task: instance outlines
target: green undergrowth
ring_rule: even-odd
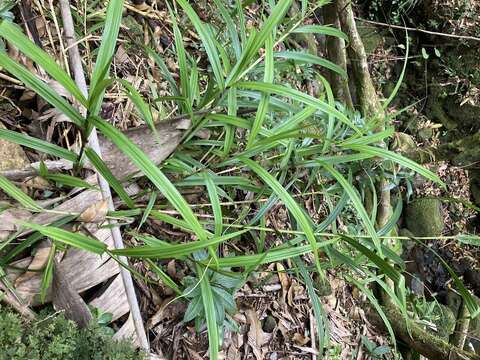
[[[77,360],[90,360],[94,359],[103,360],[139,360],[146,359],[145,355],[134,349],[129,342],[125,341],[118,342],[112,339],[110,329],[96,324],[91,325],[84,329],[79,329],[74,322],[67,320],[62,313],[53,314],[48,312],[43,312],[31,323],[26,323],[15,313],[4,307],[0,307],[0,360],[19,360],[23,359],[34,360]]]

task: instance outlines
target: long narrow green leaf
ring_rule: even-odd
[[[148,47],[144,47],[145,51],[151,56],[161,71],[161,74],[169,84],[171,88],[174,95],[178,97],[181,96],[176,83],[171,73],[168,69],[162,58],[152,49]]]
[[[247,178],[239,176],[221,176],[213,174],[208,175],[213,184],[217,185],[246,186],[253,186],[254,184]],[[179,186],[197,186],[205,184],[205,177],[202,175],[192,175],[181,181],[175,182],[174,185]]]
[[[226,85],[227,87],[236,82],[249,65],[250,62],[257,53],[260,48],[265,42],[267,38],[272,32],[274,28],[281,22],[292,2],[292,0],[280,0],[272,10],[270,15],[261,28],[260,32],[251,34],[247,44],[242,53],[241,57],[231,71],[226,80]]]
[[[323,353],[323,350],[328,347],[329,337],[328,321],[320,300],[315,291],[314,285],[312,280],[303,262],[303,259],[299,257],[293,259],[295,265],[299,268],[301,276],[304,280],[310,300],[312,304],[313,311],[316,321],[317,328],[318,334],[318,347],[321,353]]]
[[[105,21],[104,29],[101,42],[91,80],[89,98],[90,107],[89,112],[92,115],[97,115],[100,108],[103,97],[103,91],[95,98],[91,97],[93,91],[99,82],[103,81],[108,75],[110,66],[114,53],[121,23],[124,0],[110,0],[108,4]]]
[[[235,9],[237,17],[238,17],[238,23],[239,33],[242,47],[243,45],[247,43],[247,38],[245,15],[243,11],[242,2],[241,0],[235,0],[236,9]]]
[[[135,87],[127,81],[122,79],[117,79],[122,85],[126,90],[127,95],[132,102],[139,111],[141,115],[147,126],[153,131],[155,130],[155,126],[153,116],[150,108],[148,104],[144,101],[142,97]]]
[[[86,156],[95,168],[105,179],[118,196],[122,199],[129,208],[134,208],[135,206],[134,202],[126,192],[123,186],[117,178],[115,177],[107,166],[94,150],[88,147],[85,151]]]
[[[402,213],[403,207],[403,202],[401,196],[398,196],[397,202],[394,210],[391,216],[382,228],[377,232],[379,236],[383,236],[388,234],[396,225]]]
[[[19,244],[12,249],[9,253],[3,256],[0,261],[0,265],[4,266],[10,262],[16,257],[24,251],[42,239],[44,235],[38,232],[34,232],[34,233],[30,235],[24,240]],[[51,226],[56,227],[61,226],[74,221],[77,216],[75,215],[70,215],[63,218],[52,223]]]
[[[0,139],[7,140],[26,147],[54,156],[67,160],[74,162],[76,161],[78,156],[73,152],[61,147],[46,141],[35,138],[28,135],[6,129],[0,129]]]
[[[280,123],[271,130],[273,134],[281,132],[295,128],[304,121],[312,116],[316,111],[316,107],[309,106],[296,113],[292,116],[287,118]]]
[[[67,116],[77,126],[82,127],[84,120],[80,113],[73,108],[67,101],[43,81],[31,73],[28,69],[9,58],[5,51],[0,51],[0,65],[6,70],[22,82],[28,87],[49,103]]]
[[[220,343],[220,339],[215,308],[215,303],[211,286],[209,280],[207,276],[202,276],[202,268],[197,262],[196,267],[196,272],[198,277],[201,276],[200,285],[201,292],[204,309],[207,325],[208,336],[209,346],[209,353],[210,359],[214,360],[218,360],[219,355],[218,348]]]
[[[268,110],[269,98],[269,93],[263,93],[252,127],[248,140],[246,148],[248,149],[251,148],[254,143],[256,137],[260,131],[262,127],[264,120]],[[267,38],[265,44],[265,66],[264,83],[272,83],[274,78],[274,70],[273,47],[273,36],[271,33]]]
[[[382,254],[381,242],[378,236],[367,212],[363,205],[358,193],[356,189],[343,176],[340,172],[334,169],[332,165],[322,162],[323,167],[337,180],[349,196],[367,231],[373,240],[379,254]]]
[[[182,34],[178,25],[175,14],[168,3],[167,4],[171,20],[174,33],[175,49],[176,54],[178,63],[180,80],[181,96],[187,100],[184,106],[186,106],[184,110],[189,113],[193,112],[192,108],[192,104],[188,100],[191,99],[190,92],[190,88],[188,71],[189,69],[185,47]]]
[[[42,209],[37,203],[26,194],[18,188],[11,182],[5,177],[0,175],[0,189],[8,195],[17,201],[26,208],[31,209],[37,211]]]
[[[401,276],[399,272],[392,267],[388,262],[384,260],[372,251],[366,247],[361,244],[358,240],[350,238],[351,237],[341,235],[342,240],[346,241],[349,244],[364,255],[381,270],[382,273],[386,275],[390,278],[396,283],[400,281]]]
[[[228,116],[236,116],[238,107],[237,102],[237,98],[238,94],[237,89],[234,85],[228,89],[227,98],[227,110]],[[234,127],[227,125],[225,128],[224,154],[227,155],[229,154],[232,148],[234,143],[235,131]]]
[[[282,51],[280,52],[276,52],[273,54],[275,58],[282,58],[299,62],[318,65],[333,71],[345,78],[347,77],[347,73],[343,68],[332,62],[326,59],[324,59],[316,55],[301,52],[289,51]]]
[[[155,204],[155,202],[157,198],[157,191],[156,193],[155,191],[151,193],[149,200],[146,207],[144,211],[141,219],[137,227],[136,231],[138,232],[142,226],[148,218]]]
[[[300,91],[280,85],[272,84],[268,84],[260,82],[237,82],[237,87],[241,88],[260,91],[268,93],[273,93],[290,98],[290,99],[295,100],[314,107],[324,112],[337,118],[352,129],[361,134],[361,132],[345,115],[336,109],[322,101]]]
[[[54,262],[56,247],[54,243],[52,243],[51,246],[46,265],[43,272],[42,280],[40,290],[40,301],[44,303],[49,289],[53,280]]]
[[[322,150],[323,153],[327,152],[327,150],[331,148],[334,135],[334,129],[336,124],[334,116],[328,115],[328,122],[326,134],[326,138]],[[329,83],[325,77],[320,74],[317,75],[322,83],[326,93],[327,97],[327,102],[331,107],[335,107],[335,101],[333,91]]]
[[[191,226],[185,221],[166,214],[161,212],[157,210],[152,210],[150,214],[153,218],[174,226],[182,230],[183,231],[192,233],[194,232]]]
[[[48,180],[55,182],[60,183],[67,186],[72,187],[86,188],[91,189],[96,187],[79,178],[65,174],[47,174],[41,176]]]
[[[236,232],[227,234],[222,236],[216,236],[206,240],[200,240],[187,243],[177,244],[172,245],[170,244],[166,245],[160,244],[154,246],[150,245],[128,248],[112,250],[111,253],[117,255],[139,258],[149,258],[166,259],[178,257],[189,256],[193,254],[196,251],[208,248],[208,247],[217,245],[230,239],[235,238],[249,230],[242,230]]]
[[[214,0],[215,4],[218,8],[225,22],[232,46],[236,56],[237,60],[240,58],[242,49],[241,48],[240,41],[238,36],[238,32],[231,16],[227,9],[221,0]]]
[[[391,160],[400,165],[410,169],[418,173],[428,179],[437,183],[443,187],[445,187],[445,185],[441,179],[435,174],[422,166],[411,160],[403,156],[388,150],[382,148],[366,145],[354,144],[350,144],[345,146],[346,147],[359,152]]]
[[[212,210],[214,215],[215,227],[215,235],[220,236],[223,231],[223,219],[219,196],[217,191],[217,187],[214,182],[210,174],[204,172],[202,175],[204,179],[207,189],[209,196],[210,202],[212,205]]]
[[[40,225],[26,222],[22,222],[22,225],[26,226],[39,232],[45,236],[62,243],[95,253],[100,255],[104,253],[107,249],[107,245],[99,240],[92,237],[81,234],[82,233],[68,231],[57,227]]]
[[[320,275],[324,274],[320,265],[320,259],[316,249],[316,241],[313,230],[310,223],[306,217],[305,213],[292,197],[276,179],[263,168],[252,160],[243,157],[239,159],[245,164],[261,178],[283,202],[287,208],[292,214],[298,223],[299,227],[305,232],[305,236],[310,244],[314,256],[317,269]]]
[[[67,74],[50,56],[50,55],[40,48],[21,32],[20,28],[8,21],[4,20],[0,22],[0,36],[4,38],[14,45],[29,58],[39,65],[55,80],[59,83],[84,106],[87,106],[87,100],[71,78]]]
[[[253,255],[247,255],[226,257],[218,259],[220,267],[248,267],[277,262],[289,259],[296,256],[307,254],[312,252],[312,247],[310,245],[296,246],[283,246],[276,249],[272,249],[264,253],[260,253]],[[316,242],[315,249],[323,248],[336,243],[339,239],[332,239],[320,243]]]
[[[305,26],[298,27],[291,32],[294,33],[312,33],[333,36],[343,39],[347,42],[349,40],[347,35],[340,30],[336,28],[330,26],[318,25],[303,25]]]
[[[399,78],[392,92],[388,98],[382,105],[382,106],[385,110],[388,106],[390,104],[397,94],[403,81],[405,75],[409,57],[409,49],[410,43],[408,35],[408,30],[405,28],[406,47],[405,58],[401,73],[400,74]]]
[[[170,181],[154,163],[134,144],[120,131],[96,116],[93,120],[93,124],[140,168],[140,169],[160,191],[167,199],[181,214],[185,221],[187,221],[200,239],[205,240],[208,236],[186,201]]]
[[[224,88],[224,78],[219,55],[218,54],[212,34],[211,34],[201,20],[189,3],[185,0],[177,0],[177,1],[183,9],[189,18],[198,33],[207,53],[217,84],[221,90]]]
[[[351,137],[343,141],[338,145],[342,146],[355,145],[360,145],[377,144],[384,140],[384,139],[389,137],[393,135],[394,131],[394,127],[390,127],[386,129],[386,130],[374,133],[374,134],[363,136],[354,135]]]

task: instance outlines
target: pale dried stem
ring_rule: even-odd
[[[88,92],[80,55],[78,47],[76,44],[73,21],[71,13],[69,0],[59,0],[64,27],[64,34],[66,38],[71,65],[76,83],[86,98],[88,96]],[[149,345],[146,335],[143,322],[134,287],[132,276],[128,270],[121,266],[120,271],[124,285],[127,299],[134,324],[135,330],[141,347],[148,351]],[[107,181],[99,174],[97,174],[99,184],[102,192],[102,196],[108,203],[108,207],[111,212],[115,210],[109,185]],[[115,225],[115,221],[109,220],[111,227],[112,236],[115,248],[120,249],[124,247],[122,236],[119,227]],[[101,153],[97,133],[94,127],[89,137],[89,145],[101,158]],[[126,257],[119,257],[119,261],[125,264],[128,264]],[[86,114],[86,109],[82,109],[83,116]]]

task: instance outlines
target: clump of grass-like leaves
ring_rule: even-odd
[[[364,205],[365,194],[370,191],[376,199],[377,191],[371,179],[387,175],[394,190],[415,172],[441,184],[436,175],[412,161],[377,145],[382,140],[387,141],[394,129],[377,132],[375,122],[350,111],[334,101],[329,84],[320,74],[321,66],[345,76],[345,71],[332,63],[315,55],[289,50],[286,39],[294,33],[312,33],[345,38],[344,34],[332,27],[301,24],[315,9],[307,9],[292,17],[286,15],[292,0],[280,0],[266,12],[259,30],[247,30],[241,2],[232,7],[219,0],[214,1],[219,13],[219,25],[203,23],[187,0],[177,0],[178,11],[186,15],[200,39],[209,67],[203,70],[195,57],[186,52],[179,15],[169,6],[174,36],[174,50],[179,68],[179,82],[169,71],[160,55],[147,46],[144,51],[154,59],[169,85],[172,96],[163,100],[174,103],[180,113],[191,120],[191,128],[186,132],[181,147],[159,167],[119,130],[98,116],[105,89],[117,80],[109,78],[109,67],[114,51],[122,15],[122,1],[109,1],[102,40],[91,76],[89,96],[85,98],[64,70],[42,50],[29,41],[17,26],[7,20],[0,21],[0,36],[14,45],[64,87],[76,101],[87,108],[86,117],[45,83],[9,57],[6,52],[0,52],[0,65],[71,120],[85,141],[94,126],[132,160],[151,184],[151,201],[145,206],[127,195],[120,180],[115,178],[102,160],[88,146],[80,155],[56,145],[8,130],[0,130],[0,137],[49,155],[82,164],[84,155],[106,179],[127,208],[109,215],[131,222],[145,217],[159,220],[194,236],[198,240],[182,243],[142,235],[133,228],[129,232],[141,246],[109,251],[102,242],[89,236],[60,229],[66,223],[46,226],[24,224],[36,231],[28,244],[32,245],[45,236],[59,243],[99,253],[143,259],[180,297],[191,301],[185,320],[196,318],[197,328],[208,327],[210,358],[217,359],[222,330],[229,313],[234,312],[233,291],[247,279],[249,274],[263,264],[293,259],[311,296],[320,336],[320,349],[328,345],[328,333],[312,272],[325,284],[325,268],[352,269],[357,274],[354,278],[345,271],[345,278],[362,289],[384,320],[393,338],[393,332],[378,302],[368,285],[373,282],[383,287],[406,316],[406,301],[402,259],[384,242],[402,212],[400,195],[392,218],[383,229],[375,226],[376,200],[368,212]],[[318,74],[324,89],[318,96],[309,95],[297,84],[286,84],[278,74],[291,67],[293,71],[306,65]],[[163,99],[144,99],[126,80],[118,80],[147,125],[154,129],[153,104]],[[189,262],[193,276],[183,284],[176,284],[154,261],[173,258]],[[38,211],[44,210],[6,179],[1,178],[0,187],[23,206]],[[281,202],[288,213],[290,228],[277,230],[266,225],[271,212]],[[204,186],[208,200],[207,204],[189,204],[180,190],[189,186]],[[326,214],[317,222],[303,205],[302,198],[314,194],[314,208],[322,208]],[[228,244],[249,242],[252,252],[243,254]],[[284,240],[282,244],[273,247],[269,238],[273,235]],[[209,130],[209,139],[198,139],[200,130]],[[469,294],[456,278],[456,284],[468,300]],[[198,207],[212,215],[207,218],[198,216]],[[337,228],[337,219],[342,219],[343,229]],[[478,307],[469,301],[473,315]],[[396,291],[387,284],[393,281]]]

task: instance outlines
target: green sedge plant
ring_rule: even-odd
[[[441,185],[441,180],[429,170],[402,156],[376,145],[392,136],[392,128],[378,132],[373,120],[366,119],[335,102],[329,84],[320,74],[323,68],[345,75],[345,71],[327,60],[314,55],[288,49],[287,39],[294,33],[309,33],[346,38],[345,34],[329,26],[303,25],[304,19],[325,2],[318,2],[311,8],[304,6],[299,14],[287,16],[292,0],[269,2],[269,11],[262,15],[258,29],[247,29],[241,1],[232,6],[217,0],[212,5],[218,9],[218,21],[205,24],[187,0],[176,0],[176,7],[168,5],[175,39],[173,50],[179,69],[178,82],[165,64],[165,59],[147,46],[142,48],[156,63],[170,89],[171,97],[145,99],[128,81],[110,78],[110,67],[122,19],[123,1],[112,1],[108,3],[102,39],[90,79],[88,98],[84,97],[69,75],[46,53],[30,41],[17,25],[8,20],[0,21],[0,36],[15,46],[69,92],[74,100],[87,109],[86,117],[38,77],[9,57],[5,51],[0,52],[0,66],[69,118],[81,134],[83,150],[78,154],[62,147],[10,130],[0,130],[0,137],[56,158],[67,159],[80,167],[86,156],[99,173],[105,177],[126,208],[109,215],[141,224],[128,232],[142,245],[117,250],[107,249],[105,244],[90,236],[65,230],[61,227],[76,217],[50,225],[22,224],[36,231],[20,249],[12,247],[6,257],[10,260],[43,237],[48,237],[60,246],[72,246],[96,253],[143,259],[161,279],[190,304],[184,320],[195,320],[198,329],[208,328],[210,359],[218,359],[224,323],[231,323],[229,316],[235,312],[234,292],[250,274],[264,264],[293,259],[312,299],[319,332],[319,349],[328,349],[328,325],[318,297],[318,288],[313,278],[326,282],[326,270],[332,268],[345,269],[344,278],[362,290],[385,322],[393,338],[390,324],[369,286],[374,282],[385,289],[406,317],[405,286],[402,273],[405,267],[400,256],[385,244],[400,214],[396,211],[384,228],[378,230],[375,223],[376,201],[371,212],[364,206],[367,179],[388,174],[397,193],[400,181],[416,172]],[[191,127],[185,134],[180,148],[159,167],[119,130],[98,116],[105,90],[114,83],[119,83],[151,130],[156,131],[151,103],[174,102],[182,116],[191,119]],[[146,208],[127,195],[122,183],[95,152],[87,147],[86,141],[94,126],[135,163],[142,174],[151,184],[151,196]],[[325,90],[314,97],[300,83],[285,83],[279,74],[290,66],[293,70],[306,64],[313,68]],[[139,234],[139,228],[148,219],[159,220],[183,231],[196,239],[185,243]],[[186,49],[179,20],[184,14],[200,40],[204,57],[209,65],[205,68]],[[155,260],[172,258],[187,262],[193,274],[181,285],[176,284]],[[46,211],[6,178],[0,178],[0,187],[23,207],[36,211]],[[290,229],[273,229],[265,225],[275,206],[284,206],[291,225]],[[180,190],[187,186],[204,186],[207,195],[205,204],[189,204]],[[41,176],[78,187],[83,179],[50,174],[43,169]],[[313,196],[314,207],[325,211],[319,222],[303,204],[304,196]],[[478,314],[479,310],[458,278],[453,279],[467,301],[471,314]],[[242,253],[229,246],[242,241],[251,242],[253,253]],[[51,282],[51,270],[47,266],[44,277],[44,288]],[[273,245],[269,238],[280,233],[284,242]],[[198,207],[212,214],[209,218],[198,217]],[[197,135],[206,130],[211,134],[209,139],[200,139]],[[347,225],[346,229],[337,227],[337,218]],[[396,290],[390,289],[387,280],[396,284]],[[176,216],[162,210],[166,208],[175,211]]]

